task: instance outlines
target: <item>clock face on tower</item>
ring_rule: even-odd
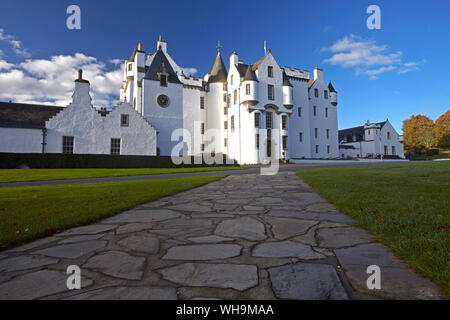
[[[170,99],[165,95],[160,95],[159,97],[158,95],[157,102],[159,106],[164,108],[169,106],[170,102]]]

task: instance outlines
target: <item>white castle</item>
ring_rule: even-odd
[[[130,58],[125,61],[123,83],[120,92],[121,103],[129,102],[157,131],[157,154],[169,156],[180,142],[172,139],[173,132],[178,129],[184,129],[182,153],[186,155],[195,155],[203,153],[224,154],[242,164],[261,164],[265,159],[276,156],[294,163],[296,159],[311,158],[339,158],[337,107],[338,102],[337,93],[330,82],[327,87],[323,77],[323,69],[316,68],[312,79],[308,71],[278,65],[270,49],[264,57],[253,65],[243,63],[235,52],[230,56],[230,67],[228,72],[221,56],[220,48],[212,70],[203,79],[185,75],[182,68],[169,55],[166,41],[159,39],[155,53],[145,53],[140,43]]]

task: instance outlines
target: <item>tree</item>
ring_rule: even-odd
[[[430,149],[435,141],[434,122],[429,118],[423,115],[413,116],[409,119],[403,122],[404,141],[404,146],[405,150],[412,150],[416,148],[425,148]]]
[[[450,146],[450,110],[449,110],[436,120],[435,125],[434,131],[436,144],[437,145],[442,148],[449,148]]]

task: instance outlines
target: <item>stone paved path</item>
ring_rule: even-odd
[[[274,177],[254,175],[235,175],[209,185],[149,203],[107,219],[96,225],[73,229],[0,254],[0,299],[283,299],[441,299],[440,291],[433,283],[418,276],[380,244],[375,242],[367,232],[353,227],[353,221],[317,195],[292,172],[284,172]],[[64,273],[69,265],[79,265],[82,271],[82,291],[68,291],[66,285],[68,275]],[[370,264],[380,266],[382,274],[382,290],[371,291],[367,289],[367,268]]]

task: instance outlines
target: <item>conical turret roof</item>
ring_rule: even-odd
[[[227,82],[228,73],[221,56],[220,52],[219,52],[216,59],[208,81],[210,83]]]
[[[331,82],[331,80],[328,86],[329,91],[332,92],[336,93],[336,91],[333,86]]]
[[[254,81],[258,82],[255,71],[252,68],[251,64],[249,64],[245,75],[243,79],[243,81]]]

